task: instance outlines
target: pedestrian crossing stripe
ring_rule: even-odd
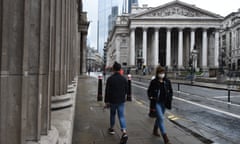
[[[168,118],[169,119],[174,121],[179,119],[179,117],[173,115],[169,115]]]

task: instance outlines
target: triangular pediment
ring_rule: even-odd
[[[188,4],[177,0],[172,2],[171,2],[145,11],[137,14],[132,18],[209,18],[216,19],[223,18],[223,17],[217,14],[204,10],[193,5]]]

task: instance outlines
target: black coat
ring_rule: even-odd
[[[160,83],[158,79],[156,78],[154,79],[153,79],[150,83],[149,87],[147,91],[148,96],[150,100],[155,100],[157,102],[162,103],[164,104],[166,108],[171,109],[171,105],[173,93],[171,82],[169,79],[165,78],[163,80],[165,92],[165,95],[163,97],[157,96],[159,95],[160,87]]]
[[[125,102],[128,88],[128,84],[126,78],[121,75],[117,72],[115,73],[107,79],[105,91],[105,100],[104,98],[105,103],[119,104]]]

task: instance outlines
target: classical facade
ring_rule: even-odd
[[[86,63],[87,70],[96,71],[100,71],[102,69],[103,61],[103,60],[100,53],[98,53],[98,51],[93,48],[92,49],[89,45],[87,48],[87,55],[86,57],[87,61],[87,65]]]
[[[166,66],[170,69],[174,67],[181,69],[187,68],[190,62],[194,62],[195,68],[200,68],[205,71],[209,68],[217,68],[219,64],[219,31],[221,27],[221,22],[223,21],[223,17],[217,14],[210,12],[189,4],[177,0],[154,8],[147,7],[147,5],[143,5],[143,7],[133,6],[131,15],[123,15],[118,17],[119,21],[116,24],[115,30],[109,37],[107,46],[109,63],[115,60],[126,63],[131,67],[140,67],[144,65],[149,66],[155,66],[159,64]],[[123,43],[123,39],[127,44],[126,50],[122,53],[120,44]],[[126,57],[121,57],[119,54],[125,55],[126,52]],[[128,22],[125,25],[124,21]]]
[[[105,47],[107,48],[107,67],[109,67],[113,65],[114,61],[117,61],[123,65],[127,66],[129,57],[129,39],[128,23],[129,21],[128,16],[126,16],[122,15],[117,17],[115,26],[112,33],[110,35],[107,42]]]
[[[239,70],[240,68],[240,8],[237,12],[233,12],[224,18],[224,19],[221,26],[220,41],[221,39],[220,47],[222,48],[220,52],[221,62],[222,66],[229,69],[233,71]]]
[[[60,142],[52,137],[47,136],[55,130],[51,126],[51,100],[53,96],[60,97],[66,94],[68,85],[74,80],[79,73],[85,70],[78,64],[84,60],[83,56],[85,51],[87,30],[89,24],[86,19],[86,13],[82,12],[82,0],[77,0],[1,0],[0,3],[0,144],[31,144],[40,143],[43,136],[47,137],[50,143],[54,144]]]

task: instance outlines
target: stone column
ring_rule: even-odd
[[[86,73],[86,49],[87,43],[86,45],[87,41],[86,43],[87,39],[87,34],[89,23],[87,20],[87,13],[85,12],[81,12],[80,17],[79,25],[78,28],[80,29],[77,29],[81,32],[80,49],[80,74],[82,74]]]
[[[178,68],[183,68],[183,29],[181,28],[179,28],[178,39]]]
[[[61,38],[60,45],[60,59],[59,63],[60,69],[60,75],[59,79],[60,83],[60,91],[59,95],[63,95],[65,94],[66,78],[66,74],[65,69],[66,61],[65,56],[67,52],[65,51],[67,50],[66,43],[66,19],[65,15],[66,11],[66,5],[65,0],[60,0],[61,4],[61,17],[60,15],[61,22],[59,23],[60,25],[60,40]]]
[[[0,144],[16,144],[23,143],[25,139],[26,134],[27,120],[27,95],[22,94],[27,94],[24,90],[22,83],[26,84],[24,88],[28,87],[28,80],[27,82],[28,71],[25,71],[25,78],[23,81],[23,69],[23,56],[24,34],[24,11],[23,7],[25,7],[24,0],[1,0],[0,3],[0,38],[0,101]]]
[[[120,63],[121,63],[120,58],[120,53],[121,55],[120,49],[120,45],[121,39],[120,41],[121,37],[117,36],[116,38],[117,40],[115,44],[116,53],[115,51],[116,55],[116,61]]]
[[[129,56],[129,64],[130,66],[134,66],[135,64],[135,28],[131,28],[130,41]]]
[[[50,44],[50,1],[48,0],[41,0],[41,18],[40,44],[40,58],[39,71],[40,75],[39,76],[39,81],[40,79],[39,85],[41,85],[40,90],[40,95],[42,95],[42,108],[41,113],[42,117],[41,122],[41,134],[46,135],[48,134],[48,130],[50,129],[50,103],[51,99],[50,94],[50,70],[49,72],[50,66],[50,62],[51,58],[50,47],[49,42]]]
[[[23,92],[24,92],[23,96],[26,98],[25,101],[27,105],[26,110],[27,117],[26,118],[26,133],[25,140],[30,141],[36,141],[40,139],[41,130],[42,110],[43,97],[45,97],[42,90],[43,88],[43,81],[45,70],[43,70],[44,66],[44,58],[46,58],[44,54],[46,49],[48,49],[47,44],[42,43],[44,39],[44,36],[40,36],[43,31],[41,28],[41,0],[34,1],[25,1],[25,5],[24,10],[25,8],[24,25],[24,38],[23,63],[24,81],[23,88],[24,86]]]
[[[83,58],[83,66],[82,64],[83,68],[82,66],[83,73],[86,73],[86,51],[87,47],[86,49],[87,45],[87,33],[84,33],[83,36],[83,56],[82,54]]]
[[[54,96],[58,96],[61,95],[60,89],[61,87],[60,83],[61,69],[60,65],[61,63],[61,55],[60,51],[61,45],[61,8],[62,2],[59,0],[54,4],[56,5],[55,20],[56,23],[55,28],[55,43],[54,58]]]
[[[142,48],[143,58],[144,60],[143,65],[145,65],[146,67],[147,63],[147,28],[143,28],[143,45],[142,46],[143,50]]]
[[[167,28],[167,45],[166,49],[167,47],[166,52],[166,66],[169,68],[171,68],[171,28]]]
[[[190,52],[192,52],[194,48],[195,44],[195,29],[193,27],[191,30],[191,46],[190,44],[191,48],[190,46]]]
[[[208,57],[207,48],[207,29],[205,28],[203,28],[202,41],[202,68],[205,68],[203,69],[207,68],[207,57],[208,59],[207,55]]]
[[[215,50],[214,55],[215,53],[214,58],[214,64],[216,68],[219,66],[219,60],[218,62],[219,56],[219,32],[217,29],[215,32],[215,47],[214,52]]]
[[[159,28],[155,28],[155,32],[154,43],[155,41],[153,56],[153,66],[157,66],[159,61]]]

